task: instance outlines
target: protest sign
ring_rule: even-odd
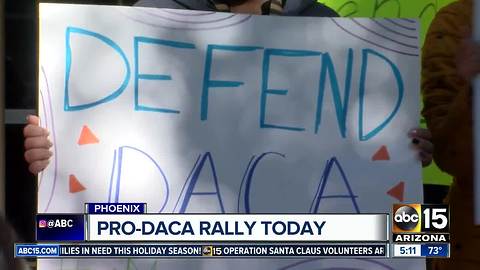
[[[82,212],[84,202],[145,202],[149,212],[172,213],[389,213],[393,202],[422,202],[421,165],[406,133],[419,123],[419,67],[418,22],[407,19],[392,20],[273,17],[223,13],[124,7],[40,4],[40,25],[39,109],[42,125],[50,130],[54,155],[49,166],[39,177],[38,212]],[[305,269],[315,267],[343,267],[354,264],[361,269],[422,269],[424,260],[381,261],[365,259],[339,260],[269,260],[204,260],[180,261],[130,260],[78,261],[96,269],[151,269],[157,265],[189,269],[193,267]],[[44,269],[58,269],[61,262],[42,261],[40,265]]]

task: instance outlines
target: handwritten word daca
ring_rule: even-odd
[[[173,213],[188,213],[189,206],[192,202],[200,198],[208,200],[211,204],[212,201],[218,202],[218,208],[220,213],[230,212],[225,209],[224,203],[220,189],[220,185],[222,176],[218,175],[213,156],[210,152],[206,152],[198,157],[194,164],[192,169],[183,186],[180,194],[173,209]],[[352,206],[352,212],[357,213],[361,213],[360,208],[357,202],[357,197],[342,166],[335,156],[327,161],[319,180],[317,190],[313,195],[312,202],[308,211],[310,213],[318,213],[322,202],[326,199],[349,200]],[[160,165],[148,154],[140,149],[129,146],[122,146],[115,151],[110,183],[110,193],[108,199],[109,203],[117,203],[121,200],[120,196],[121,192],[122,182],[121,171],[125,164],[123,161],[127,155],[139,154],[144,156],[144,162],[152,163],[159,172],[165,186],[165,191],[159,199],[160,204],[160,208],[152,211],[164,212],[167,204],[171,198],[169,178]],[[236,211],[239,213],[252,213],[252,208],[251,200],[253,187],[255,180],[255,172],[262,164],[267,159],[279,159],[279,166],[287,159],[286,155],[275,152],[266,152],[259,155],[252,155],[241,178],[239,176],[240,185]],[[333,181],[339,181],[341,186],[343,186],[345,191],[328,192],[328,183],[332,184]],[[337,180],[330,179],[335,168],[338,172],[341,179]],[[208,171],[213,179],[200,178],[200,175]],[[112,178],[116,174],[116,179]]]
[[[141,103],[142,90],[139,86],[139,82],[143,80],[172,81],[172,76],[168,74],[145,74],[140,72],[139,54],[142,44],[167,47],[184,51],[197,50],[196,45],[192,43],[138,36],[133,37],[133,75],[131,65],[126,53],[118,44],[106,36],[99,33],[76,27],[66,27],[66,59],[64,111],[77,111],[89,109],[114,100],[124,92],[133,76],[134,99],[134,110],[141,111],[175,114],[181,114],[179,108],[162,108],[147,106]],[[271,66],[279,61],[272,62],[273,57],[286,61],[290,58],[309,58],[318,59],[321,64],[320,73],[318,79],[318,88],[311,99],[317,102],[312,128],[316,134],[321,126],[322,112],[325,90],[329,84],[333,96],[333,100],[340,134],[344,139],[346,135],[346,123],[352,85],[354,50],[349,48],[346,63],[344,89],[341,91],[332,57],[328,52],[323,52],[308,50],[277,49],[254,46],[237,46],[231,45],[207,44],[202,86],[197,91],[201,91],[200,100],[200,121],[208,121],[210,93],[217,88],[237,88],[245,84],[241,81],[212,80],[213,66],[214,52],[220,51],[233,53],[263,51],[259,106],[259,128],[277,129],[301,132],[306,131],[306,127],[294,126],[288,126],[284,124],[267,122],[267,101],[273,96],[287,96],[289,90],[283,89],[272,89],[268,87],[270,76]],[[359,97],[359,110],[358,114],[359,140],[364,141],[369,140],[387,126],[399,110],[404,94],[404,85],[400,70],[393,62],[384,55],[372,49],[362,49],[362,55],[358,89]],[[96,40],[107,45],[120,57],[124,64],[125,74],[121,86],[107,96],[89,103],[71,105],[69,83],[72,73],[72,43],[74,35]],[[369,131],[364,131],[364,116],[367,75],[370,61],[383,62],[386,70],[391,70],[396,83],[394,87],[398,92],[398,97],[389,115],[377,126]]]

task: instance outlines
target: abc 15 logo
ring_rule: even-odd
[[[393,218],[392,227],[393,233],[407,233],[430,232],[448,232],[450,223],[449,218],[449,210],[448,205],[438,205],[416,204],[393,204],[392,220]]]

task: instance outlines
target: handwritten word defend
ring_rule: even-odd
[[[142,44],[161,46],[187,51],[197,49],[195,44],[186,42],[138,36],[133,37],[133,59],[128,59],[127,54],[116,42],[106,36],[99,33],[76,27],[66,27],[66,58],[64,111],[77,111],[86,110],[113,101],[121,95],[133,79],[134,97],[134,110],[173,114],[178,114],[182,112],[175,108],[153,108],[141,104],[139,96],[143,95],[139,84],[140,80],[148,80],[169,81],[173,80],[170,74],[144,74],[140,72],[139,53]],[[321,124],[323,97],[329,81],[329,86],[332,91],[335,110],[340,135],[344,138],[346,137],[346,121],[352,85],[354,49],[348,49],[346,72],[343,93],[341,93],[338,79],[331,55],[327,52],[271,48],[266,48],[255,46],[241,46],[214,44],[207,44],[206,52],[203,81],[199,87],[200,94],[200,121],[208,121],[209,99],[210,91],[215,88],[234,88],[242,86],[245,82],[237,81],[221,81],[212,79],[214,51],[227,51],[233,53],[263,51],[260,93],[259,128],[266,129],[276,129],[300,132],[305,131],[305,127],[288,126],[267,121],[267,100],[273,96],[287,96],[288,90],[284,89],[272,89],[268,88],[271,65],[276,64],[282,61],[271,61],[272,57],[279,58],[311,58],[318,59],[321,66],[319,76],[318,90],[312,98],[317,101],[312,130],[317,134]],[[381,53],[372,49],[366,48],[361,50],[361,58],[358,91],[359,110],[358,114],[359,140],[366,141],[372,138],[383,130],[392,120],[400,108],[404,94],[404,84],[400,70],[395,63]],[[92,102],[81,104],[71,105],[69,82],[72,71],[72,48],[71,43],[74,35],[81,36],[99,41],[111,48],[124,61],[125,75],[119,88],[102,98]],[[364,130],[364,116],[367,73],[369,69],[369,61],[384,62],[384,69],[391,71],[396,83],[392,88],[398,90],[398,97],[390,113],[379,125],[369,131]],[[133,69],[130,62],[134,62]]]

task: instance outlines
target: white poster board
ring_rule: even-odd
[[[367,19],[274,17],[145,8],[40,4],[40,40],[39,109],[42,125],[50,130],[54,155],[49,166],[39,177],[38,211],[47,213],[82,212],[84,202],[146,202],[149,212],[176,213],[208,212],[215,213],[389,213],[394,202],[422,202],[421,165],[406,133],[419,123],[419,68],[418,23],[411,20],[375,20]],[[360,259],[336,260],[276,260],[272,259],[232,260],[40,260],[39,269],[291,269],[328,269],[354,266],[359,269],[424,269],[424,260],[382,260]]]

